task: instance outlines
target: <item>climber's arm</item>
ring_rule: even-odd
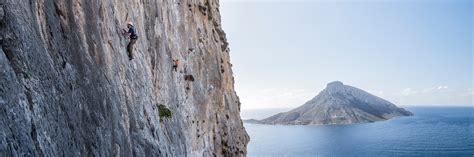
[[[121,33],[125,36],[130,36],[131,34],[132,33],[128,33],[130,32],[125,29],[122,29],[123,33]]]

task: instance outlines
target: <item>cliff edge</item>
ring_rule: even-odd
[[[249,139],[239,115],[240,109],[239,97],[235,93],[227,40],[221,26],[218,0],[159,0],[155,1],[75,0],[40,0],[36,1],[14,0],[0,0],[0,133],[0,156],[245,156]],[[126,50],[128,39],[121,35],[121,29],[125,28],[127,21],[132,21],[139,35],[134,51],[134,59],[129,62]],[[176,73],[172,67],[174,58],[181,60]]]

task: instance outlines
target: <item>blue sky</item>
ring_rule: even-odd
[[[464,0],[447,0],[441,1],[429,0],[378,0],[334,0],[295,1],[285,0],[274,1],[268,0],[253,1],[247,0],[221,0],[221,13],[223,26],[230,44],[236,90],[241,99],[242,109],[296,107],[313,97],[330,82],[337,80],[365,90],[401,106],[420,105],[451,105],[456,106],[473,104],[473,22],[473,2]]]

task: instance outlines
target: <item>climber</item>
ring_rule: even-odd
[[[175,71],[176,72],[177,72],[177,68],[179,63],[179,59],[175,59],[177,60],[173,60],[173,68]]]
[[[123,30],[123,35],[129,36],[130,40],[130,41],[127,46],[128,56],[129,56],[129,60],[131,60],[133,59],[133,55],[132,50],[133,50],[133,46],[136,42],[138,38],[138,36],[136,30],[132,22],[128,22],[127,25],[128,31],[124,29]]]

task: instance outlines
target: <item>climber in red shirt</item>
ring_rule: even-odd
[[[179,59],[175,59],[177,60],[173,60],[173,68],[175,71],[176,72],[177,72],[177,68],[179,64]]]

